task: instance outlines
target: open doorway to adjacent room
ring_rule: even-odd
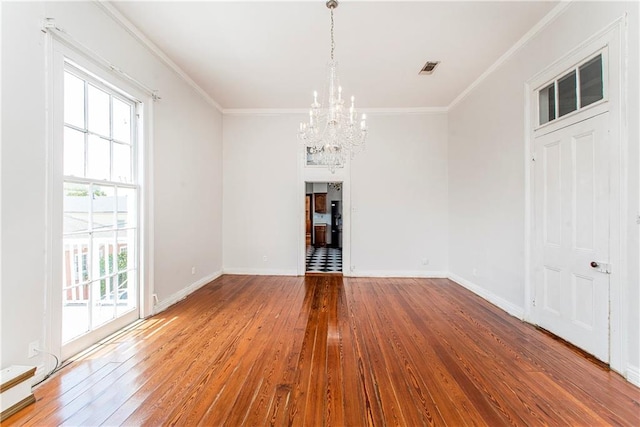
[[[332,273],[342,274],[342,233],[343,217],[342,194],[342,182],[305,182],[305,234],[306,249],[305,266],[305,273]]]

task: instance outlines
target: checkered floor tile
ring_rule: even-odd
[[[340,248],[317,248],[309,246],[306,252],[306,271],[312,273],[317,272],[340,273],[342,272],[342,253]]]

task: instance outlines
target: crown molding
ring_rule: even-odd
[[[493,64],[451,102],[447,108],[447,112],[452,109],[496,70],[515,54],[532,39],[556,19],[574,0],[560,0],[562,1],[546,15],[507,51]]]
[[[358,108],[358,112],[375,115],[396,115],[419,114],[442,114],[448,111],[448,107],[412,107],[408,108]],[[269,116],[282,115],[301,114],[308,115],[309,108],[291,108],[287,109],[271,108],[246,108],[244,109],[223,109],[222,112],[225,115],[235,116],[252,115],[260,115]]]
[[[221,110],[224,115],[240,116],[247,115],[254,115],[275,116],[279,115],[302,114],[309,115],[309,110],[301,108],[229,108]]]
[[[108,1],[94,0],[94,3],[104,11],[106,15],[122,26],[126,31],[136,39],[154,55],[171,69],[200,95],[206,102],[221,112],[223,112],[222,106],[212,98],[183,70],[173,61],[155,44],[130,21],[123,15]]]
[[[407,108],[365,108],[359,109],[360,111],[368,114],[379,115],[395,115],[418,114],[440,114],[448,112],[448,107],[409,107]]]

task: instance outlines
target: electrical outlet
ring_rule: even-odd
[[[266,262],[268,261],[268,259],[267,255],[264,255],[263,257],[263,261]]]
[[[429,259],[427,258],[423,258],[422,263],[423,265],[427,266],[429,263]]]
[[[478,276],[478,271],[475,267],[472,272],[473,276],[476,277]]]
[[[193,276],[196,272],[196,267],[194,266],[193,265],[191,269],[191,273]]]
[[[38,355],[39,343],[38,341],[34,341],[30,343],[29,342],[28,351],[28,358],[32,358]]]

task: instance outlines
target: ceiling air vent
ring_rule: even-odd
[[[427,61],[425,65],[422,68],[419,73],[421,75],[428,75],[432,74],[437,66],[440,62],[441,61]]]

